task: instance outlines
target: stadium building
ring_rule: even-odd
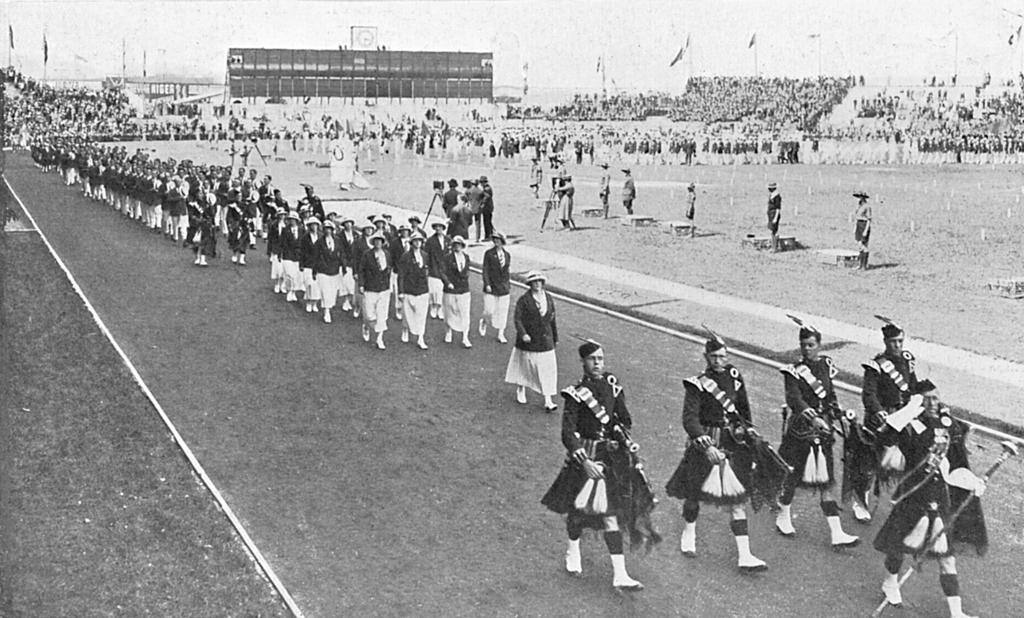
[[[261,98],[280,100],[300,98],[394,100],[432,99],[440,101],[474,101],[491,102],[493,98],[493,54],[489,52],[443,52],[375,50],[311,50],[244,48],[230,48],[228,54],[228,85],[231,98],[255,100]]]

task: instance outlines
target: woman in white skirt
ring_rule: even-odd
[[[376,333],[376,347],[384,351],[383,333],[387,330],[387,323],[390,301],[390,275],[392,267],[388,253],[384,250],[385,236],[380,232],[376,232],[369,237],[373,247],[362,255],[358,278],[363,300],[363,320],[362,335],[365,341],[370,342],[371,332]]]
[[[507,368],[505,382],[517,385],[516,401],[526,404],[526,388],[530,389],[544,396],[545,411],[552,412],[558,409],[552,398],[558,391],[557,362],[555,352],[558,338],[554,302],[545,290],[546,276],[531,270],[526,279],[531,289],[518,299],[514,312],[514,321],[516,329],[516,341]]]
[[[289,211],[286,217],[289,226],[282,231],[280,239],[282,269],[284,276],[284,287],[287,302],[297,302],[296,291],[303,291],[302,278],[299,263],[303,235],[306,235],[300,224],[300,217],[293,211]]]
[[[444,257],[441,275],[444,285],[443,308],[446,326],[445,343],[451,343],[453,338],[453,331],[462,333],[462,345],[466,348],[473,347],[469,341],[471,298],[469,287],[469,261],[464,251],[466,243],[462,236],[455,236],[451,243],[452,251]]]
[[[479,333],[481,337],[486,336],[488,325],[497,331],[497,340],[501,343],[508,343],[504,333],[507,322],[510,300],[510,255],[504,248],[506,241],[505,236],[498,232],[492,232],[491,239],[494,246],[484,253],[482,269],[483,281],[483,314],[479,323]]]
[[[344,264],[343,251],[341,245],[334,236],[335,225],[333,221],[329,219],[324,223],[324,233],[315,246],[315,254],[313,267],[315,282],[321,297],[320,303],[323,310],[323,322],[331,323],[331,310],[335,305],[338,297],[341,284],[341,270]]]
[[[408,342],[410,333],[416,338],[418,347],[422,349],[428,349],[423,339],[428,312],[429,298],[427,279],[429,270],[426,254],[422,248],[426,238],[417,230],[409,239],[411,247],[400,259],[397,267],[398,273],[398,298],[402,305],[403,325],[401,340],[404,343]]]
[[[270,277],[274,284],[274,293],[285,293],[285,275],[281,255],[281,235],[288,226],[285,216],[288,210],[282,208],[276,208],[276,220],[270,222],[268,226],[266,249],[271,268]]]
[[[307,234],[302,239],[299,264],[301,270],[303,283],[305,291],[305,309],[308,314],[317,311],[317,302],[321,299],[321,294],[313,273],[313,264],[316,252],[315,248],[322,235],[320,230],[321,226],[320,220],[311,216],[306,219]]]

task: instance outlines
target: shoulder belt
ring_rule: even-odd
[[[590,390],[586,387],[577,387],[570,386],[563,389],[562,393],[567,395],[576,401],[585,404],[592,411],[594,415],[602,425],[607,425],[611,419],[604,406],[599,403]]]
[[[901,392],[907,392],[909,387],[906,381],[903,377],[897,370],[892,362],[888,359],[881,359],[877,361],[878,367],[890,378]]]
[[[823,400],[828,396],[824,386],[806,365],[801,364],[794,366],[794,371],[814,392],[819,399]]]
[[[700,382],[703,390],[712,395],[720,404],[726,413],[732,415],[739,415],[738,411],[735,405],[725,392],[721,389],[715,381],[706,376],[700,376],[697,378]]]

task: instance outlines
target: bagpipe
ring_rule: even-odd
[[[631,490],[626,516],[625,527],[629,532],[631,549],[642,548],[649,552],[662,541],[662,537],[653,526],[651,515],[658,502],[649,478],[646,473],[644,461],[639,456],[640,446],[632,439],[628,429],[617,423],[611,427],[611,434],[626,452],[629,460],[631,478],[629,483]]]
[[[767,505],[774,509],[786,479],[794,470],[778,453],[765,438],[758,433],[752,424],[738,414],[726,412],[726,417],[728,422],[722,429],[739,448],[746,450],[751,463],[750,487],[743,487],[731,469],[728,460],[712,469],[702,491],[711,496],[719,495],[726,499],[730,495],[740,496],[745,492],[750,497],[751,505],[755,512]]]

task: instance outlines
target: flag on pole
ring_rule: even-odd
[[[756,43],[756,33],[757,32],[753,33],[749,43],[748,44],[748,49],[753,47]]]
[[[1010,35],[1008,42],[1010,46],[1012,46],[1020,41],[1021,33],[1024,27],[1023,23],[1022,25],[1018,27],[1016,31]]]
[[[14,40],[13,28],[11,24],[9,24],[9,48],[11,49],[15,49]]]
[[[688,34],[685,42],[676,55],[670,63],[670,67],[674,66],[678,62],[682,59],[688,48],[690,44],[690,35]]]
[[[600,73],[601,72],[602,62],[602,57],[599,56],[597,61],[597,65],[596,72]]]
[[[88,63],[89,61],[85,58],[80,55],[76,54],[72,55],[76,61],[84,63]]]
[[[821,34],[819,33],[815,33],[817,34],[812,34],[808,35],[808,38],[812,39],[816,39],[821,37]]]
[[[46,42],[46,36],[44,33],[43,38],[43,65],[50,61],[50,46]]]

